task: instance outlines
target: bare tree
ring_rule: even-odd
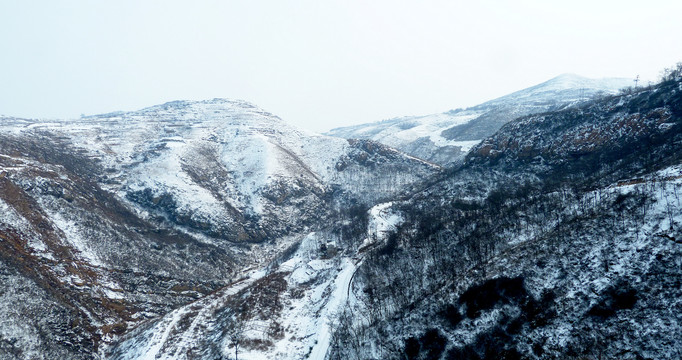
[[[223,334],[223,339],[226,339],[228,347],[234,347],[235,360],[238,360],[239,347],[242,343],[245,337],[246,325],[245,321],[238,316],[237,314],[233,314],[227,321],[227,323],[222,332]]]

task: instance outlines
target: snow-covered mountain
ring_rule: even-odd
[[[21,134],[31,131],[48,131],[68,139],[75,147],[83,149],[103,167],[102,184],[121,198],[138,205],[146,218],[160,217],[191,231],[232,241],[259,242],[292,226],[300,229],[308,225],[304,219],[321,215],[327,210],[317,208],[333,191],[338,199],[347,198],[370,203],[378,199],[390,197],[404,185],[414,182],[435,171],[437,167],[405,156],[385,146],[318,135],[293,128],[280,119],[248,103],[221,99],[198,102],[177,101],[128,113],[117,113],[85,117],[80,119],[43,122],[27,120],[3,121],[3,126],[10,132]],[[412,166],[404,164],[417,164],[424,172],[403,171]]]
[[[336,328],[333,358],[443,359],[678,358],[682,343],[676,334],[682,329],[682,267],[682,202],[682,65],[675,76],[654,87],[602,99],[559,111],[527,116],[511,121],[471,150],[463,164],[440,181],[385,209],[401,218],[400,224],[361,265],[353,282],[357,298],[345,311],[350,315]]]
[[[557,105],[561,109],[517,118],[475,144],[459,166],[446,170],[372,140],[349,140],[301,131],[249,103],[221,99],[173,102],[137,111],[49,121],[0,117],[0,358],[15,359],[434,359],[675,358],[679,354],[682,323],[681,217],[682,169],[682,68],[658,85],[591,101]],[[528,106],[532,97],[539,108],[553,102],[576,77],[565,77],[547,85],[510,95]],[[467,122],[484,128],[501,118],[490,115]],[[474,125],[462,134],[478,134]]]
[[[371,207],[372,203],[397,196],[406,189],[440,172],[439,167],[405,155],[387,146],[369,141],[352,141],[309,133],[295,129],[274,116],[246,102],[216,99],[198,102],[177,101],[132,112],[90,116],[79,119],[42,121],[4,117],[0,121],[0,227],[2,263],[7,272],[2,287],[11,289],[16,282],[30,284],[25,292],[5,293],[0,309],[6,321],[0,324],[0,334],[13,345],[2,351],[9,356],[32,358],[94,358],[115,338],[141,323],[216,291],[229,292],[251,267],[262,269],[280,256],[283,250],[314,232],[353,228],[347,209]],[[22,320],[41,307],[55,309],[55,313],[28,324]],[[343,243],[343,231],[314,240]],[[313,242],[309,246],[316,248],[322,243]],[[27,306],[13,307],[17,302]]]
[[[504,124],[518,117],[531,114],[557,110],[583,102],[597,95],[608,95],[633,84],[632,79],[616,78],[591,79],[572,74],[564,74],[545,82],[484,103],[470,108],[453,110],[444,113],[421,116],[402,117],[379,122],[332,129],[329,135],[345,138],[370,139],[389,145],[414,156],[445,166],[461,161],[470,148],[488,136],[492,135]]]

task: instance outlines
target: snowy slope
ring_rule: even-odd
[[[491,135],[505,123],[517,117],[556,109],[574,104],[588,99],[598,94],[611,94],[622,88],[633,84],[632,80],[618,78],[590,79],[571,74],[564,74],[543,83],[467,109],[452,110],[441,114],[397,118],[378,122],[334,129],[328,132],[329,135],[345,138],[372,139],[396,148],[414,156],[443,165],[447,165],[461,160],[466,152],[484,138]]]
[[[553,112],[522,117],[503,126],[495,135],[486,139],[469,153],[463,166],[453,170],[450,176],[404,201],[397,201],[387,210],[401,210],[403,222],[390,237],[386,247],[375,249],[358,269],[354,286],[358,300],[352,312],[366,314],[367,321],[337,328],[333,358],[494,359],[615,358],[619,359],[678,358],[682,343],[677,335],[682,327],[682,276],[681,257],[682,187],[682,77],[678,76],[655,86]]]
[[[88,116],[72,120],[38,120],[0,117],[0,262],[2,289],[29,278],[34,288],[5,298],[10,302],[0,304],[0,315],[11,320],[0,324],[0,334],[13,334],[8,339],[24,349],[0,349],[0,357],[10,354],[18,358],[39,358],[30,354],[66,354],[67,358],[95,359],[122,335],[157,318],[169,319],[156,325],[148,341],[136,340],[145,347],[132,347],[145,354],[164,353],[163,340],[173,337],[178,318],[186,315],[172,310],[188,304],[197,307],[206,303],[201,316],[213,316],[211,299],[250,291],[271,281],[282,283],[278,274],[261,279],[244,268],[263,270],[290,245],[315,231],[322,231],[341,223],[349,207],[365,208],[384,198],[390,198],[440,172],[440,168],[373,141],[352,141],[300,131],[257,107],[241,101],[216,99],[196,102],[177,101],[132,112]],[[55,308],[42,322],[17,325],[39,306]],[[40,290],[46,294],[34,295],[37,303],[15,310],[8,304],[25,301]],[[316,264],[333,272],[337,259]],[[320,291],[318,309],[327,303],[326,293]]]
[[[437,167],[406,157],[391,149],[369,149],[343,139],[315,134],[295,129],[277,117],[243,101],[216,99],[201,102],[176,101],[132,112],[90,116],[75,120],[57,120],[46,122],[27,120],[2,121],[4,131],[18,133],[47,131],[61,135],[99,160],[106,171],[103,181],[106,188],[137,205],[145,218],[162,217],[186,230],[233,241],[260,241],[284,232],[292,225],[301,229],[308,224],[300,219],[313,218],[326,210],[319,208],[330,191],[345,192],[347,197],[369,201],[373,198],[389,197],[404,185],[419,180],[428,174],[438,171]],[[376,173],[379,168],[385,169],[383,174]]]
[[[351,285],[358,267],[362,264],[367,248],[381,245],[385,240],[385,234],[401,222],[401,215],[389,209],[392,203],[383,203],[375,206],[367,212],[368,224],[360,250],[350,248],[333,257],[325,256],[320,250],[320,244],[332,244],[333,234],[326,232],[313,232],[293,240],[296,251],[265,270],[250,272],[236,282],[203,299],[180,308],[135,330],[110,351],[109,358],[121,360],[207,358],[229,358],[235,356],[241,359],[302,359],[323,360],[329,355],[334,329],[338,326],[339,316],[350,307],[355,307],[357,300]],[[236,349],[228,328],[239,328],[240,347]],[[264,286],[271,290],[264,294]]]
[[[356,294],[358,300],[349,305],[353,314],[371,314],[366,322],[358,322],[351,329],[338,328],[335,358],[383,358],[398,359],[408,354],[409,358],[518,358],[543,359],[584,357],[633,359],[640,358],[676,358],[682,342],[677,335],[682,328],[680,274],[682,208],[678,195],[682,189],[682,166],[675,165],[638,178],[629,179],[581,194],[550,194],[555,200],[540,200],[544,207],[551,206],[554,215],[548,217],[539,212],[527,212],[511,222],[521,223],[518,229],[498,234],[509,242],[497,245],[501,249],[483,263],[484,272],[461,246],[439,244],[437,248],[444,252],[468,259],[461,262],[443,255],[447,267],[439,268],[425,245],[404,249],[405,257],[396,256],[367,275],[359,268],[355,288],[371,288],[380,293],[381,300],[374,300],[359,290]],[[405,281],[405,276],[398,271],[408,271],[412,281]],[[378,304],[388,308],[387,314],[382,314]],[[409,343],[422,344],[408,350]],[[467,310],[473,306],[480,306],[480,310]]]

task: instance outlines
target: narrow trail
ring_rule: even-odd
[[[343,309],[348,303],[352,295],[351,289],[352,283],[362,262],[371,249],[376,247],[383,242],[384,235],[389,231],[395,229],[395,225],[403,219],[399,215],[386,211],[392,203],[389,202],[376,205],[369,211],[371,217],[368,230],[368,239],[375,239],[377,240],[360,248],[353,258],[343,258],[343,268],[337,276],[334,283],[335,288],[328,302],[323,316],[324,322],[316,342],[307,359],[314,360],[325,360],[330,346],[331,338],[331,321],[337,313]]]
[[[325,360],[331,341],[331,321],[334,317],[335,313],[343,306],[345,306],[348,300],[350,292],[350,286],[354,275],[357,269],[357,264],[347,257],[344,261],[344,267],[335,279],[335,288],[331,295],[322,318],[324,322],[318,335],[317,341],[310,353],[307,359],[314,360]]]

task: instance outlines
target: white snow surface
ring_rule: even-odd
[[[472,120],[477,118],[485,113],[485,111],[475,110],[468,110],[451,114],[450,112],[421,116],[412,116],[393,119],[380,122],[334,129],[329,132],[330,135],[347,138],[371,139],[399,149],[402,148],[419,139],[427,138],[438,147],[453,146],[459,146],[456,141],[449,140],[441,136],[442,131],[453,126],[465,124]]]
[[[335,314],[347,303],[352,277],[358,266],[350,259],[345,258],[342,265],[342,269],[337,276],[334,282],[334,289],[323,312],[322,317],[317,323],[318,327],[317,336],[317,340],[308,358],[312,360],[321,360],[325,359],[329,349],[331,337],[331,322]]]
[[[383,242],[387,237],[389,233],[395,231],[397,227],[404,220],[401,214],[397,212],[392,208],[393,202],[387,202],[372,207],[369,211],[368,237],[365,244],[363,246],[371,244]]]
[[[477,145],[482,141],[480,140],[470,140],[468,141],[450,141],[451,145],[455,146],[460,147],[462,152],[468,152],[472,148]]]

